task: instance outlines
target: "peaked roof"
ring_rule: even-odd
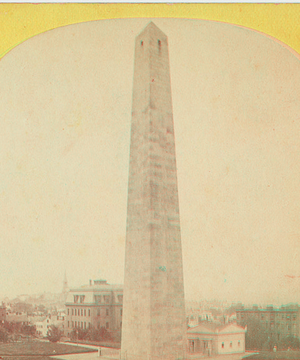
[[[166,38],[168,37],[163,33],[163,31],[158,28],[151,20],[146,27],[141,31],[137,37],[143,36],[147,34],[151,34],[155,33],[160,36]]]

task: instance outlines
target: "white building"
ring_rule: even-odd
[[[188,352],[192,354],[197,353],[210,356],[210,355],[244,353],[245,351],[245,334],[248,328],[244,328],[235,324],[228,324],[221,326],[211,323],[202,323],[202,324],[194,328],[189,329],[187,333],[188,343]]]
[[[66,317],[65,313],[58,313],[60,314],[54,316],[49,315],[42,320],[35,323],[36,329],[37,334],[43,337],[47,337],[49,328],[53,325],[57,327],[61,330],[63,331],[64,329],[65,315]]]
[[[46,337],[49,329],[52,324],[51,317],[47,316],[47,317],[43,319],[45,320],[39,321],[35,323],[36,329],[37,334],[43,337]]]

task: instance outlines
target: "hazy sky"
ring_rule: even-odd
[[[232,301],[277,303],[298,302],[300,298],[299,240],[300,236],[300,60],[282,45],[259,33],[227,24],[196,20],[155,19],[156,23],[169,37],[169,47],[179,188],[185,289],[187,299],[217,298]],[[132,90],[134,39],[150,19],[97,21],[59,28],[31,38],[8,53],[0,62],[0,157],[1,171],[0,194],[0,230],[1,242],[0,265],[0,296],[61,290],[65,269],[71,287],[88,283],[89,279],[105,278],[111,283],[123,283],[123,277]]]

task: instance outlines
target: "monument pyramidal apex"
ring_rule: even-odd
[[[169,64],[168,43],[167,36],[151,21],[147,26],[136,38],[132,108],[131,140],[129,174],[125,264],[124,295],[122,333],[121,360],[157,360],[161,359],[172,360],[185,358],[186,328],[181,241],[174,133]]]

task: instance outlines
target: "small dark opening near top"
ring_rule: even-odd
[[[158,45],[161,46],[161,42],[162,41],[158,40]]]
[[[142,47],[143,45],[143,41],[142,40],[140,44],[141,44]]]

